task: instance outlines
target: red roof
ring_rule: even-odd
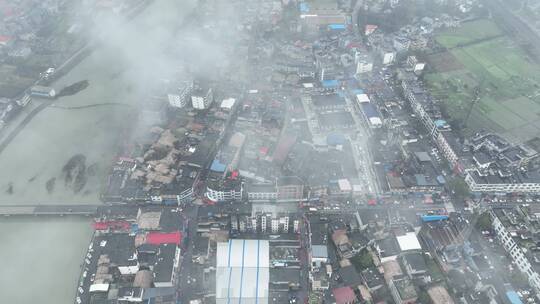
[[[341,287],[339,288],[334,288],[332,292],[336,301],[337,304],[343,304],[352,303],[356,301],[356,297],[352,288],[348,287]]]
[[[10,36],[0,35],[0,43],[6,43],[12,39],[12,37]]]
[[[125,221],[103,221],[99,222],[94,222],[92,227],[96,230],[105,230],[109,229],[114,230],[126,230],[130,229],[130,223],[129,223]]]
[[[260,154],[265,155],[268,153],[269,149],[269,148],[264,146],[259,149]]]
[[[146,239],[146,243],[149,244],[155,245],[166,244],[174,244],[179,245],[181,241],[182,237],[182,235],[180,231],[176,231],[176,232],[167,233],[155,232],[151,232],[147,234]]]

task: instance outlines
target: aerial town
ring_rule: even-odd
[[[0,206],[2,218],[83,217],[92,234],[78,258],[78,279],[68,286],[71,304],[145,303],[196,304],[314,304],[393,303],[398,304],[499,303],[503,304],[540,303],[540,72],[540,28],[536,28],[540,11],[540,1],[417,0],[199,0],[181,27],[187,31],[182,43],[198,45],[200,36],[214,37],[222,59],[211,62],[210,73],[198,72],[197,61],[183,63],[180,71],[164,74],[135,106],[120,105],[127,114],[112,160],[104,170],[81,152],[66,160],[59,177],[46,176],[39,187],[52,197],[65,186],[72,195],[90,196],[89,185],[102,169],[98,198],[100,203],[17,205],[7,202],[22,191],[15,182],[0,186],[5,195]],[[76,97],[96,85],[91,81],[56,83],[101,46],[88,43],[91,24],[85,17],[94,14],[120,14],[133,23],[155,4],[150,0],[82,1],[88,9],[78,12],[81,22],[57,24],[50,20],[74,13],[69,1],[0,1],[0,138],[0,154],[16,143],[27,123],[52,109],[63,110],[96,106],[66,106],[60,102],[66,96]]]

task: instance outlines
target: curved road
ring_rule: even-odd
[[[4,141],[0,143],[0,152],[1,154],[4,150],[9,144],[24,128],[37,114],[47,107],[52,104],[53,100],[49,101],[46,101],[41,104],[30,112],[12,132],[6,137]]]
[[[98,107],[107,106],[117,106],[134,107],[134,106],[129,104],[123,103],[113,102],[109,102],[111,103],[103,103],[95,104],[80,106],[61,106],[55,105],[53,104],[49,106],[52,108],[64,109],[68,110],[83,109]]]

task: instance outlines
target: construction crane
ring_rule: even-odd
[[[474,88],[473,97],[466,115],[466,117],[463,122],[463,127],[467,127],[468,121],[470,117],[475,105],[480,101],[481,97],[481,89],[483,86],[485,82],[485,77],[482,77],[482,79],[480,83]]]

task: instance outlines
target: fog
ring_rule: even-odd
[[[184,17],[193,11],[195,1],[158,0],[129,22],[122,17],[110,15],[95,16],[91,42],[96,46],[92,53],[65,75],[51,85],[58,89],[82,80],[88,80],[90,86],[74,95],[63,97],[55,101],[55,105],[69,107],[115,102],[128,104],[133,107],[124,107],[115,105],[71,110],[54,107],[48,107],[36,116],[0,155],[0,204],[66,204],[99,203],[98,195],[119,145],[124,142],[126,132],[137,127],[132,112],[138,113],[150,95],[166,95],[160,88],[169,86],[166,82],[188,76],[183,62],[190,62],[190,68],[202,76],[208,75],[216,64],[225,62],[224,49],[215,37],[204,37],[192,29],[188,32],[180,28],[184,21]],[[30,303],[39,297],[40,303],[53,304],[72,303],[80,270],[80,265],[92,231],[89,220],[66,219],[15,218],[0,223],[3,232],[0,237],[4,249],[0,256],[7,264],[0,273],[0,279],[3,301],[13,303]],[[52,178],[60,179],[63,167],[74,154],[85,154],[88,165],[96,165],[97,173],[89,178],[83,190],[76,194],[57,181],[54,191],[48,193],[44,184]],[[12,185],[13,193],[7,193],[8,185]]]
[[[51,85],[57,90],[79,81],[88,80],[90,86],[74,95],[62,97],[55,101],[55,106],[46,108],[33,119],[0,155],[0,163],[3,173],[0,177],[0,204],[25,203],[97,203],[101,187],[105,180],[109,165],[119,146],[127,140],[125,135],[141,129],[136,124],[142,120],[139,114],[154,97],[163,98],[175,87],[175,81],[187,80],[193,77],[216,78],[224,74],[231,61],[230,49],[240,37],[236,33],[236,18],[234,12],[224,4],[218,4],[216,8],[222,16],[221,20],[232,20],[204,27],[200,24],[188,24],[185,17],[196,13],[195,1],[180,1],[166,0],[153,3],[132,20],[110,13],[93,15],[89,41],[93,47],[93,52],[70,71]],[[95,165],[97,173],[89,178],[83,190],[76,194],[63,187],[59,181],[50,194],[45,188],[45,183],[53,178],[60,179],[62,166],[75,154],[86,155],[86,166]],[[123,103],[131,107],[114,105],[72,110],[54,107],[75,107],[110,103]],[[209,27],[224,29],[222,33],[210,32]],[[235,64],[235,71],[242,68]]]

